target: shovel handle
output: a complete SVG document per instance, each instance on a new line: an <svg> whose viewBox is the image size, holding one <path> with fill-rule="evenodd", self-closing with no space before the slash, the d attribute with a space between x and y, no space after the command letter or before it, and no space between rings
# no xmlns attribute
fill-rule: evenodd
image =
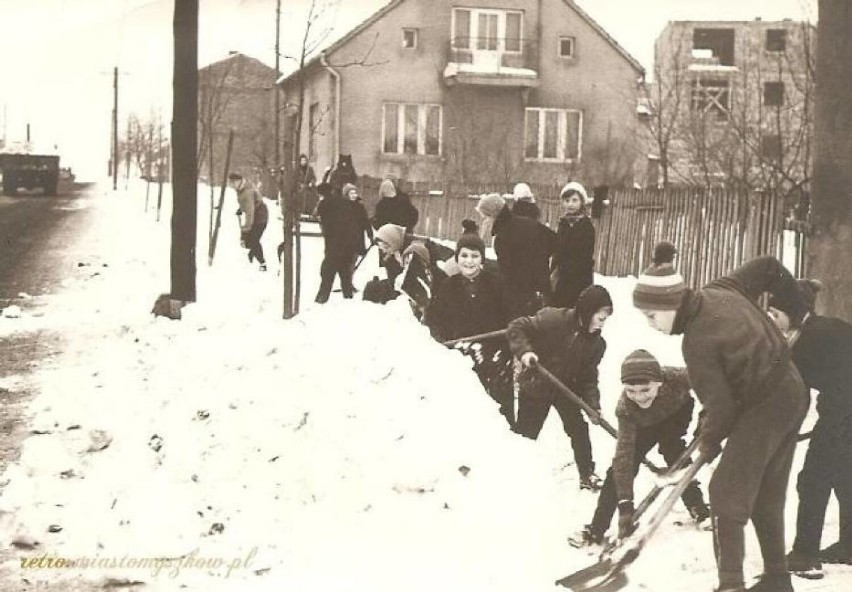
<svg viewBox="0 0 852 592"><path fill-rule="evenodd" d="M452 346L464 342L471 342L484 340L505 335L508 329L502 329L479 334L443 341L443 345Z"/></svg>
<svg viewBox="0 0 852 592"><path fill-rule="evenodd" d="M608 433L613 437L617 439L617 431L598 411L594 409L541 364L536 362L532 367L543 377L553 385L557 390L571 401L579 406L592 420L603 428ZM662 468L658 467L643 457L641 463L657 474L663 472Z"/></svg>

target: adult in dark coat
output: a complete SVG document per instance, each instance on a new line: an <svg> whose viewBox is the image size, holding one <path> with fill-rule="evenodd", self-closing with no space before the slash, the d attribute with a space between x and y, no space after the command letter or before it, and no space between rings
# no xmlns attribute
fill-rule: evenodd
<svg viewBox="0 0 852 592"><path fill-rule="evenodd" d="M484 269L485 244L477 234L464 233L456 244L455 259L460 272L446 279L435 293L427 309L424 320L435 339L442 341L480 334L505 328L508 321L501 278L496 274ZM469 344L463 348L475 361L474 369L487 392L500 405L500 410L510 425L514 424L512 363L505 338L490 338L473 346Z"/></svg>
<svg viewBox="0 0 852 592"><path fill-rule="evenodd" d="M598 385L598 366L607 346L601 334L603 325L612 312L612 303L609 293L602 286L590 286L579 298L575 309L545 307L533 316L517 318L509 324L507 336L513 353L527 368L538 361L595 410L600 410L600 395ZM519 378L519 405L517 423L517 431L527 438L536 439L552 406L556 408L562 421L564 430L570 439L580 479L581 489L600 489L602 482L595 473L588 425L584 419L580 408L534 372L527 370Z"/></svg>
<svg viewBox="0 0 852 592"><path fill-rule="evenodd" d="M381 184L379 190L380 199L376 205L372 222L373 227L377 229L388 223L404 227L408 233L412 233L419 219L419 213L417 209L412 203L408 195L397 189L391 179L384 179Z"/></svg>
<svg viewBox="0 0 852 592"><path fill-rule="evenodd" d="M722 454L709 485L719 579L719 592L743 592L744 528L749 519L754 524L764 563L764 573L751 592L783 592L792 590L785 554L784 510L787 487L799 429L808 407L808 396L800 374L792 362L785 337L756 302L762 291L762 268L747 264L693 292L685 287L682 277L669 264L653 265L640 276L633 294L634 305L643 312L652 327L664 333L683 335L682 349L692 387L705 409L700 423L701 453L706 460ZM722 441L728 440L722 453Z"/></svg>
<svg viewBox="0 0 852 592"><path fill-rule="evenodd" d="M301 154L299 158L299 164L297 172L297 188L302 206L300 213L308 213L313 212L317 204L316 183L316 176L313 167L310 166L307 155Z"/></svg>
<svg viewBox="0 0 852 592"><path fill-rule="evenodd" d="M344 185L349 184L357 185L357 175L352 160L351 155L345 154L341 154L336 165L330 175L329 179L332 189L332 193L339 195Z"/></svg>
<svg viewBox="0 0 852 592"><path fill-rule="evenodd" d="M528 184L524 183L517 183L513 189L513 195L515 202L512 211L515 215L520 216L528 217L533 219L539 221L541 217L541 212L535 201L535 198Z"/></svg>
<svg viewBox="0 0 852 592"><path fill-rule="evenodd" d="M510 314L513 318L532 314L541 308L543 302L549 301L551 292L548 263L553 247L552 230L530 218L514 215L502 196L496 193L483 196L476 207L480 214L493 219L492 233L494 237L494 247L499 267L506 287L507 305Z"/></svg>
<svg viewBox="0 0 852 592"><path fill-rule="evenodd" d="M366 253L364 233L371 232L364 205L350 197L354 191L357 196L356 186L347 184L341 191L341 195L324 198L318 205L318 213L325 244L325 256L321 266L321 284L315 300L319 303L324 303L328 300L336 274L340 277L341 289L345 298L352 298L354 290L352 282L353 265L358 254Z"/></svg>
<svg viewBox="0 0 852 592"><path fill-rule="evenodd" d="M559 220L553 254L552 267L554 282L553 305L563 307L573 307L581 291L593 283L595 235L595 229L586 211L586 192L581 184L573 182L566 185L559 194L564 214Z"/></svg>
<svg viewBox="0 0 852 592"><path fill-rule="evenodd" d="M815 280L796 280L796 289L779 289L779 281L793 279L780 272L782 264L774 257L761 257L750 264L763 269L757 275L765 283L759 287L770 293L769 314L792 343L793 360L808 388L818 391L816 410L818 415L797 485L799 497L796 537L787 561L790 571L809 579L823 576L821 560L832 563L852 563L852 325L840 319L821 316L815 313L816 296L823 284ZM826 510L832 490L837 498L840 514L840 539L824 551L820 552Z"/></svg>

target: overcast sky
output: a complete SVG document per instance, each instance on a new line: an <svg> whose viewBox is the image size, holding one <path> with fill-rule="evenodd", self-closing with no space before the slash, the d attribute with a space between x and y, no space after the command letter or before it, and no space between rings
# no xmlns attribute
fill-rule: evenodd
<svg viewBox="0 0 852 592"><path fill-rule="evenodd" d="M29 121L33 142L58 147L64 164L72 166L80 177L91 178L105 176L109 154L113 66L120 67L119 125L123 128L131 110L144 116L160 109L168 123L171 99L173 0L0 0L0 110L0 131L10 140L24 140ZM668 20L749 20L759 17L769 21L785 18L816 20L816 0L581 0L577 2L649 71L652 67L653 42ZM199 62L202 66L226 56L230 50L237 50L274 66L275 0L200 0ZM326 13L332 20L338 37L388 2L384 0L318 0L335 5ZM309 0L282 0L282 52L295 55Z"/></svg>

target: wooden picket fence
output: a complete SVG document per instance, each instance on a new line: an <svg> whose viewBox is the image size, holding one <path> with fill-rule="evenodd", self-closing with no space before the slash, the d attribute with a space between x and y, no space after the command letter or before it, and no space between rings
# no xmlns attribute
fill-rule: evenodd
<svg viewBox="0 0 852 592"><path fill-rule="evenodd" d="M768 193L745 193L687 188L665 190L629 189L610 190L600 216L593 220L596 228L595 267L598 273L610 276L637 275L649 265L654 245L661 240L671 241L679 251L676 266L690 287L697 288L757 255L772 254L782 260L792 260L796 277L805 277L806 224L791 224L786 221L782 200ZM421 215L415 233L454 241L462 232L462 220L466 218L477 220L475 193L467 188L445 187L430 194L427 184L406 187ZM555 230L560 214L558 200L538 200L543 222ZM363 178L360 185L368 211L372 212L377 201L379 180Z"/></svg>

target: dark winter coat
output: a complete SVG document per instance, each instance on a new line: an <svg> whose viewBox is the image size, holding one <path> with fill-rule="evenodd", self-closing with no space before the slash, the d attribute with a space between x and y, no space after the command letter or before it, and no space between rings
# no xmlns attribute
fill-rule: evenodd
<svg viewBox="0 0 852 592"><path fill-rule="evenodd" d="M598 367L606 348L606 343L599 332L591 333L581 325L587 325L594 311L589 312L587 319L581 320L580 314L571 309L546 307L533 316L518 318L509 323L507 335L512 353L519 358L525 353L533 351L538 355L541 364L551 372L593 408L600 409L600 395L598 387ZM535 375L529 371L520 376L522 381L530 381ZM530 388L528 392L536 392L539 388ZM551 388L542 383L541 388Z"/></svg>
<svg viewBox="0 0 852 592"><path fill-rule="evenodd" d="M435 339L442 341L484 333L505 328L508 320L504 303L503 289L500 277L486 270L482 270L474 280L469 280L460 274L447 278L435 293L426 313L425 321Z"/></svg>
<svg viewBox="0 0 852 592"><path fill-rule="evenodd" d="M297 181L299 190L302 191L314 189L316 184L316 176L313 168L309 164L303 165L300 164L297 171L298 177Z"/></svg>
<svg viewBox="0 0 852 592"><path fill-rule="evenodd" d="M398 191L396 197L384 197L380 199L376 206L372 223L373 227L377 229L384 225L389 223L404 227L406 228L406 232L412 232L419 219L419 213L417 209L411 202L410 198L405 194Z"/></svg>
<svg viewBox="0 0 852 592"><path fill-rule="evenodd" d="M518 200L514 205L512 209L513 214L517 216L527 217L537 221L540 221L541 213L538 205L530 201Z"/></svg>
<svg viewBox="0 0 852 592"><path fill-rule="evenodd" d="M329 197L323 199L318 206L318 212L322 231L325 241L326 254L349 255L353 256L366 251L365 240L365 233L372 239L372 230L370 226L366 210L360 201L353 201L339 197Z"/></svg>
<svg viewBox="0 0 852 592"><path fill-rule="evenodd" d="M573 307L580 293L593 282L594 262L595 230L590 218L586 216L575 217L563 216L559 221L553 254L552 268L557 273L553 297L553 305L563 307Z"/></svg>
<svg viewBox="0 0 852 592"><path fill-rule="evenodd" d="M852 325L840 319L820 316L813 314L806 319L801 328L800 336L793 347L793 359L802 376L806 386L819 391L816 408L819 415L819 422L827 425L839 425L852 416Z"/></svg>
<svg viewBox="0 0 852 592"><path fill-rule="evenodd" d="M335 195L340 195L343 186L348 183L357 184L357 175L350 155L340 155L337 164L331 172L329 179L332 190Z"/></svg>
<svg viewBox="0 0 852 592"><path fill-rule="evenodd" d="M667 420L678 413L686 406L692 411L692 399L690 393L690 385L686 369L681 368L665 367L663 371L663 380L655 400L648 409L642 409L623 392L616 406L616 416L618 420L618 429L616 449L612 467L618 500L632 500L635 474L637 441L641 430L651 430L659 442L668 439L679 439L683 437L689 422L685 420L682 433L663 434L660 429L672 427L683 422L675 422L671 424Z"/></svg>
<svg viewBox="0 0 852 592"><path fill-rule="evenodd" d="M753 261L735 270L728 276L712 281L696 292L688 290L676 315L672 334L683 334L682 350L692 387L705 409L700 430L702 438L712 448L728 436L741 415L771 397L796 402L805 396L804 385L790 357L786 339L756 301L762 292L767 271L766 265Z"/></svg>
<svg viewBox="0 0 852 592"><path fill-rule="evenodd" d="M507 305L511 313L517 315L524 314L524 306L539 293L547 299L551 294L548 264L553 245L551 229L529 218L515 215L506 206L495 220L492 232L494 236L494 246L501 274L504 279L507 297Z"/></svg>

